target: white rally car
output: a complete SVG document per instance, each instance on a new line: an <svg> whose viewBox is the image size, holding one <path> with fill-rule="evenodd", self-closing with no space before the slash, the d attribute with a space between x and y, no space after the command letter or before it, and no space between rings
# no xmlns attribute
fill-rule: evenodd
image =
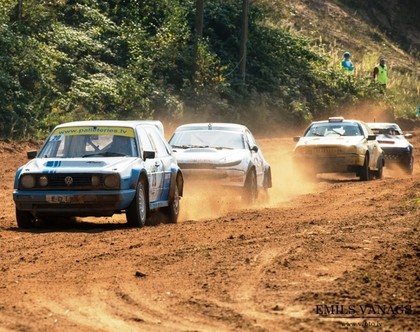
<svg viewBox="0 0 420 332"><path fill-rule="evenodd" d="M248 203L254 203L260 190L267 191L272 185L270 165L264 158L261 150L258 146L254 137L248 128L244 125L229 123L192 123L182 125L176 129L169 141L172 147L180 167L187 181L206 181L206 186L235 188L240 190L241 198Z"/></svg>
<svg viewBox="0 0 420 332"><path fill-rule="evenodd" d="M163 125L158 121L116 121L99 120L64 123L54 128L39 151L28 152L29 162L18 169L15 176L13 197L16 207L17 227L26 228L34 226L38 220L42 220L66 216L111 216L116 213L126 213L127 225L140 227L147 224L152 210L161 209L167 214L170 222L176 222L179 214L179 202L183 192L183 177L174 157L171 148L163 137Z"/></svg>
<svg viewBox="0 0 420 332"><path fill-rule="evenodd" d="M372 123L366 123L377 137L378 142L384 152L384 156L386 161L387 167L391 166L392 167L398 165L408 174L413 174L414 164L414 146L407 140L412 138L412 134L405 134L396 123L380 123L374 122Z"/></svg>
<svg viewBox="0 0 420 332"><path fill-rule="evenodd" d="M369 180L375 178L382 178L384 164L384 154L376 139L376 135L372 131L364 122L357 120L348 120L341 117L332 117L327 120L312 122L305 131L302 137L295 137L296 144L293 150L293 157L295 164L304 170L307 174L328 173L354 173L363 181Z"/></svg>

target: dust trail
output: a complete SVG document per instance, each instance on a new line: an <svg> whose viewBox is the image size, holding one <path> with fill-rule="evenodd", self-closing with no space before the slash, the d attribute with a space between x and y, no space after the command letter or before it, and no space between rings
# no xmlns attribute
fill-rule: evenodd
<svg viewBox="0 0 420 332"><path fill-rule="evenodd" d="M308 193L314 190L314 183L306 181L301 177L299 172L294 168L291 159L291 153L294 143L291 137L285 138L266 138L257 141L263 152L264 156L271 166L272 172L272 182L273 186L268 191L268 199L262 195L254 206L244 205L241 200L240 193L232 191L225 191L221 192L213 187L211 182L198 186L189 182L186 179L185 186L184 196L181 200L181 206L180 221L213 218L217 218L230 212L245 209L276 207L295 196L301 194Z"/></svg>

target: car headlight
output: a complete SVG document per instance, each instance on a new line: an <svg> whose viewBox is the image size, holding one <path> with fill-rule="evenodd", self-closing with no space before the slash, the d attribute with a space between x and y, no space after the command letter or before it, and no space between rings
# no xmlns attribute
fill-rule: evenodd
<svg viewBox="0 0 420 332"><path fill-rule="evenodd" d="M356 148L358 154L365 154L365 153L367 149L367 147L362 143L361 143L357 145Z"/></svg>
<svg viewBox="0 0 420 332"><path fill-rule="evenodd" d="M234 156L228 156L221 159L219 161L218 167L230 167L238 165L242 162L242 158L236 155L232 155Z"/></svg>
<svg viewBox="0 0 420 332"><path fill-rule="evenodd" d="M20 182L23 188L27 189L35 187L36 181L34 176L32 175L26 174L28 175L24 175L20 178Z"/></svg>
<svg viewBox="0 0 420 332"><path fill-rule="evenodd" d="M92 186L96 187L100 185L101 180L99 176L97 175L93 175L91 178L91 182Z"/></svg>
<svg viewBox="0 0 420 332"><path fill-rule="evenodd" d="M48 184L48 180L47 176L43 175L40 178L39 176L38 182L41 187L46 187Z"/></svg>
<svg viewBox="0 0 420 332"><path fill-rule="evenodd" d="M359 149L359 147L354 145L346 145L342 147L342 152L345 153L356 153L354 154L358 153Z"/></svg>
<svg viewBox="0 0 420 332"><path fill-rule="evenodd" d="M109 188L114 189L118 189L120 185L120 177L116 174L112 174L110 175L106 175L104 181L104 185Z"/></svg>

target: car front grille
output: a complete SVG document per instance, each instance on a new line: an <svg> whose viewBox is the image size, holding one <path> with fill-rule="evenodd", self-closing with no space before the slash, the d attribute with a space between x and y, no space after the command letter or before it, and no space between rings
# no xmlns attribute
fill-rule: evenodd
<svg viewBox="0 0 420 332"><path fill-rule="evenodd" d="M92 190L105 189L104 182L104 174L96 174L74 173L55 173L53 174L35 174L36 182L36 186L30 190L36 189L37 190L66 189L64 190ZM41 186L39 180L42 176L46 176L48 179L48 186ZM92 183L92 176L97 176L99 180L95 187Z"/></svg>
<svg viewBox="0 0 420 332"><path fill-rule="evenodd" d="M412 154L411 153L410 151L406 149L388 148L382 148L384 152L384 158L390 160L396 160L410 158L408 157Z"/></svg>
<svg viewBox="0 0 420 332"><path fill-rule="evenodd" d="M92 175L88 174L48 174L49 183L49 187L60 187L64 186L67 187L71 186L72 187L76 187L91 186L91 179ZM69 186L67 183L70 176L72 178L72 182ZM101 178L101 183L103 182L102 176Z"/></svg>
<svg viewBox="0 0 420 332"><path fill-rule="evenodd" d="M216 166L218 165L207 163L179 163L178 161L178 166L182 169L216 169Z"/></svg>

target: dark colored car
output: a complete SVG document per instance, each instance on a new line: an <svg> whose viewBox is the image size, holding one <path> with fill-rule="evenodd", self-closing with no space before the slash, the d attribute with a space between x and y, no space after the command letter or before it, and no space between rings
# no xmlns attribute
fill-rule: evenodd
<svg viewBox="0 0 420 332"><path fill-rule="evenodd" d="M413 134L404 134L398 124L394 123L378 123L366 123L377 136L377 140L383 151L387 167L399 166L408 174L412 174L414 165L413 146L407 139L411 138Z"/></svg>

